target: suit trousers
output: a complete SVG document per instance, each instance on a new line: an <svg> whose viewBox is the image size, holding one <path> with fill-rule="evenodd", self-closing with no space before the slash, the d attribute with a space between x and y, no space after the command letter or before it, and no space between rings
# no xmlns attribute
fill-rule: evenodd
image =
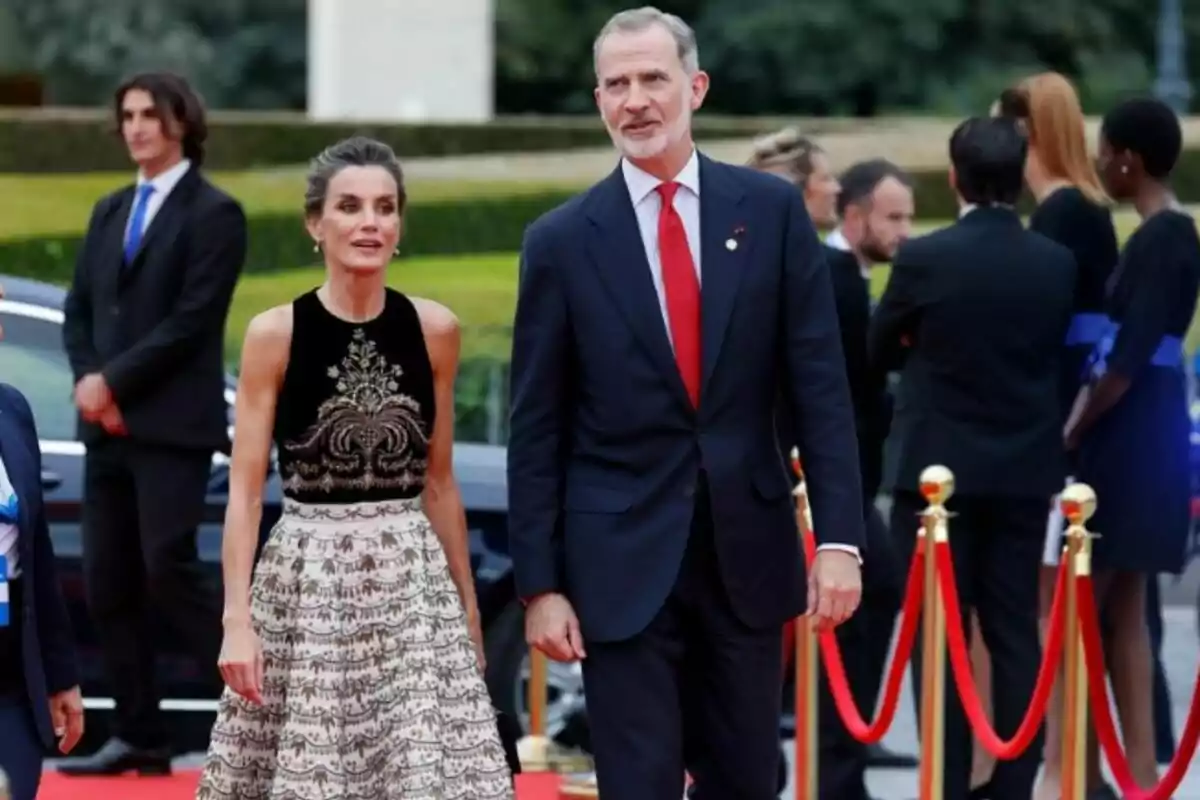
<svg viewBox="0 0 1200 800"><path fill-rule="evenodd" d="M659 613L644 630L624 642L584 642L587 656L582 663L600 796L632 800L679 800L683 793L685 769L694 777L696 800L774 800L778 797L779 735L782 683L782 627L749 628L734 613L721 577L715 546L712 514L706 482L702 478L696 490L695 511L687 548L676 583Z"/></svg>
<svg viewBox="0 0 1200 800"><path fill-rule="evenodd" d="M1001 739L1013 737L1031 702L1042 658L1038 612L1046 511L1050 493L1042 497L954 496L950 501L949 541L963 618L947 621L947 625L961 625L969 642L971 609L975 609L992 663L994 727ZM947 659L945 666L944 800L968 800L973 739ZM1040 765L1043 735L1041 731L1028 748L1013 760L997 762L992 778L990 797L994 800L1029 800ZM911 560L916 544L919 516L926 504L916 492L896 491L893 500L892 529L907 561ZM919 715L922 654L918 643L912 658L914 689Z"/></svg>
<svg viewBox="0 0 1200 800"><path fill-rule="evenodd" d="M133 746L153 748L167 745L159 708L152 641L147 633L151 612L163 617L183 640L215 694L220 681L216 665L222 638L218 589L206 582L196 551L196 530L203 518L211 461L210 452L148 445L125 440L109 440L89 447L85 463L85 490L83 516L83 561L88 603L102 647L116 705L115 735Z"/></svg>
<svg viewBox="0 0 1200 800"><path fill-rule="evenodd" d="M23 656L21 648L21 631L23 615L22 582L18 579L10 581L10 624L0 628L0 767L8 778L12 800L34 800L40 783L43 760L43 745L37 732L24 681Z"/></svg>

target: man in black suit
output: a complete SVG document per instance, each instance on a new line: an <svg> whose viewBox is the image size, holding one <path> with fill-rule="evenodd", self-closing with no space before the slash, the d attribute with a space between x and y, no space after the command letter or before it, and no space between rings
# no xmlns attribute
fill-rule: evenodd
<svg viewBox="0 0 1200 800"><path fill-rule="evenodd" d="M13 387L0 382L0 778L7 778L10 800L34 800L41 779L43 755L51 746L66 754L77 744L84 730L84 714L70 622L56 574L54 554L42 499L40 450L34 418L27 400Z"/></svg>
<svg viewBox="0 0 1200 800"><path fill-rule="evenodd" d="M869 370L867 338L871 312L870 271L875 265L892 261L898 246L910 235L914 211L912 181L902 169L882 158L854 164L840 176L841 190L836 204L841 225L827 240L825 250L833 287L857 430L867 542L864 558L863 601L858 613L836 630L849 682L860 710L867 716L875 709L903 588L905 567L874 504L882 479L883 448L890 422L890 401L881 377ZM914 767L915 759L875 746L865 746L849 735L834 705L825 672L821 672L819 793L829 800L866 800L865 770L870 766Z"/></svg>
<svg viewBox="0 0 1200 800"><path fill-rule="evenodd" d="M1012 736L1029 705L1041 658L1038 623L1038 578L1049 498L1061 487L1065 468L1057 384L1060 348L1070 322L1075 279L1074 259L1068 249L1024 228L1014 207L1021 190L1027 141L1010 120L972 119L957 127L950 141L951 177L962 207L959 221L948 227L904 243L895 256L891 278L872 321L870 340L872 367L879 372L903 367L892 432L898 458L891 528L908 561L915 546L919 515L925 504L917 491L920 472L929 465L942 463L954 472L957 490L951 502L950 542L964 618L949 622L967 627L970 610L976 610L993 665L995 727L1002 737ZM952 681L947 679L944 793L945 800L965 800L969 791L973 741ZM1027 800L1039 766L1040 743L1034 743L1018 759L998 762L987 795L998 800ZM915 676L921 668L919 652L914 659Z"/></svg>
<svg viewBox="0 0 1200 800"><path fill-rule="evenodd" d="M195 545L196 526L201 522L213 453L229 447L224 392L223 335L230 302L246 253L246 223L242 207L200 175L206 129L202 104L182 77L152 72L129 79L115 92L115 118L138 171L137 182L100 200L94 208L65 307L64 339L77 383L74 397L81 416L80 436L87 446L83 524L84 567L90 609L104 650L116 704L116 734L94 757L61 767L66 774L165 773L171 768L153 675L154 652L144 630L148 610L161 613L188 642L200 668L217 681L216 664L222 636L218 595L202 578Z"/></svg>

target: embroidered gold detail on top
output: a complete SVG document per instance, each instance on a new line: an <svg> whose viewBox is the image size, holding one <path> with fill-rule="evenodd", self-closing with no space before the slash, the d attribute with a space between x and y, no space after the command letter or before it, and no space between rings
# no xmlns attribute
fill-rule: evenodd
<svg viewBox="0 0 1200 800"><path fill-rule="evenodd" d="M319 406L315 420L302 436L283 445L296 457L284 482L286 488L295 491L321 491L408 488L422 485L427 464L428 440L418 401L399 391L400 366L389 363L362 329L356 329L341 365L328 368L328 377L334 381L334 394Z"/></svg>

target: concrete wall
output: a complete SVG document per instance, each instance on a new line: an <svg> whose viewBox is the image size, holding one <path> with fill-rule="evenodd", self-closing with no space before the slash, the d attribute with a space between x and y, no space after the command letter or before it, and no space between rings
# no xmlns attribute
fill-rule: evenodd
<svg viewBox="0 0 1200 800"><path fill-rule="evenodd" d="M492 118L494 57L492 0L308 0L308 115L317 120L409 121L416 122L482 122Z"/></svg>

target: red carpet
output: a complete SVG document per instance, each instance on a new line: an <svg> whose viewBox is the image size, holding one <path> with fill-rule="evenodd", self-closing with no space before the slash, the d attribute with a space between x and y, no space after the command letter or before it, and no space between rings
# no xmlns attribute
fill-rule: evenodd
<svg viewBox="0 0 1200 800"><path fill-rule="evenodd" d="M199 770L180 771L167 778L66 778L49 769L45 774L38 795L38 800L79 800L84 797L90 800L194 800ZM517 775L517 800L557 800L558 777L552 774Z"/></svg>

